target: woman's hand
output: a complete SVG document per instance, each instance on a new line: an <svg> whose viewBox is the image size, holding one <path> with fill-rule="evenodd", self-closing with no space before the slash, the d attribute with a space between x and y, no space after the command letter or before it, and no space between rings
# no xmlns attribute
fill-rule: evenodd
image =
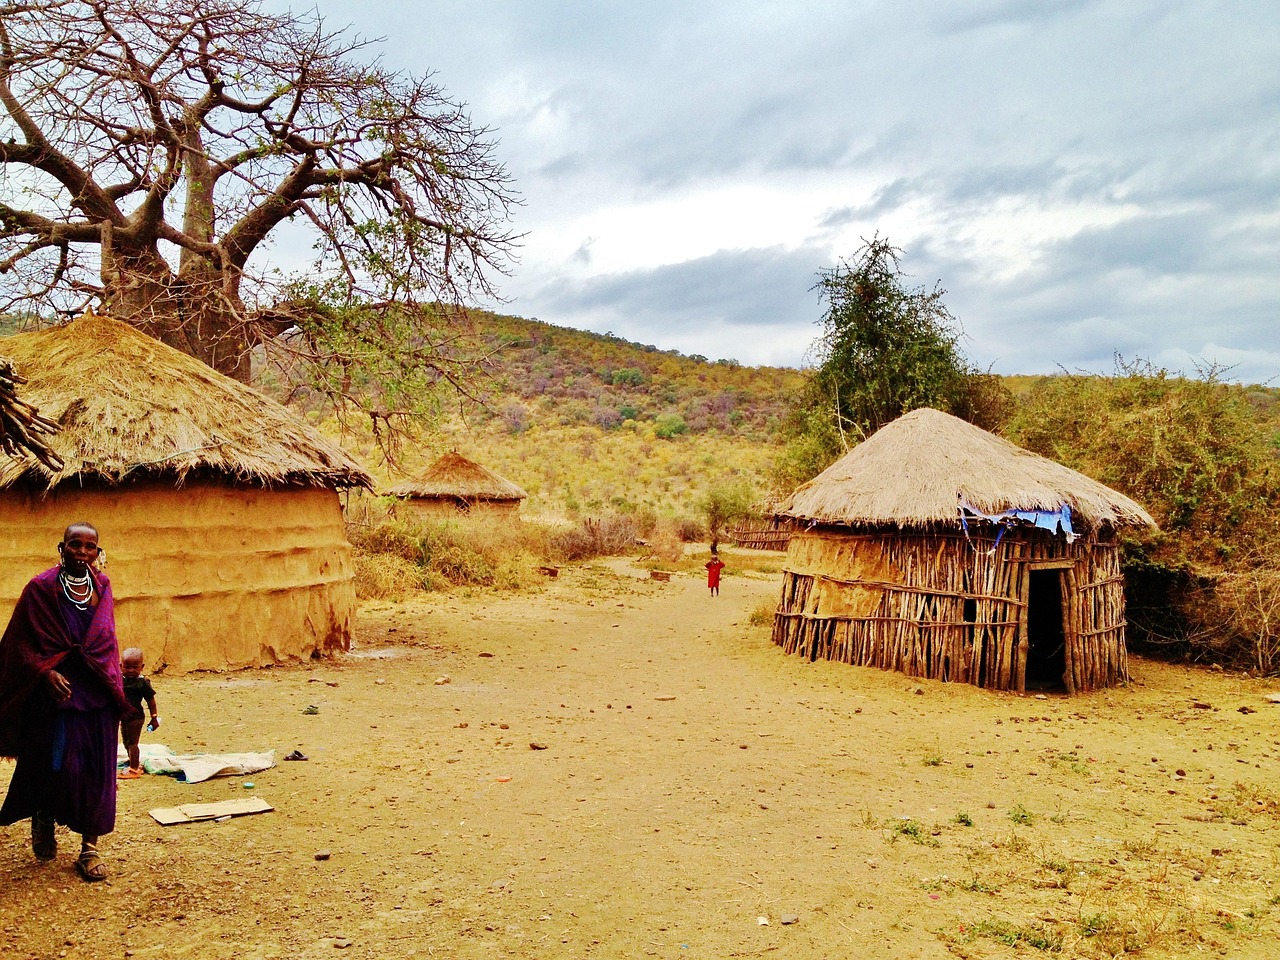
<svg viewBox="0 0 1280 960"><path fill-rule="evenodd" d="M64 676L55 670L50 670L47 676L49 685L56 701L65 701L71 698L72 693L71 686Z"/></svg>

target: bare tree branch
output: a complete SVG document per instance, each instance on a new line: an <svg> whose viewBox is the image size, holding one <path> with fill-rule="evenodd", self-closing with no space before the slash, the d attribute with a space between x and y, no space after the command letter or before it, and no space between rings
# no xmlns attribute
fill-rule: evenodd
<svg viewBox="0 0 1280 960"><path fill-rule="evenodd" d="M292 353L318 369L331 361L344 370L374 369L412 382L462 382L462 351L435 330L445 307L496 293L493 281L505 271L517 242L507 226L517 200L490 135L431 79L388 70L369 57L370 41L326 28L318 14L269 14L254 0L48 0L40 3L0 3L0 302L48 311L82 302L86 291L100 290L107 310L236 377L248 378L251 356L287 329L308 329L308 353ZM288 220L311 234L316 261L291 279L278 273L263 254L267 242ZM361 303L383 304L394 334L380 349L347 337L330 321Z"/></svg>

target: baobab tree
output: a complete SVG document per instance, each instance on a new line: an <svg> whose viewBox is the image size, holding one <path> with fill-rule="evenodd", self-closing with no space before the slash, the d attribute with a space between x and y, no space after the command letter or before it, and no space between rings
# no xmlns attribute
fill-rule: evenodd
<svg viewBox="0 0 1280 960"><path fill-rule="evenodd" d="M450 331L441 309L491 293L511 253L510 214L516 199L489 135L430 78L387 70L373 57L369 42L346 31L329 31L319 15L269 14L252 0L42 0L0 4L0 309L69 310L97 301L111 314L241 380L248 379L253 348L283 345L327 366L331 386L341 391L361 369L386 382L409 369L450 377ZM289 222L290 236L309 235L316 261L289 274L273 264L265 249Z"/></svg>

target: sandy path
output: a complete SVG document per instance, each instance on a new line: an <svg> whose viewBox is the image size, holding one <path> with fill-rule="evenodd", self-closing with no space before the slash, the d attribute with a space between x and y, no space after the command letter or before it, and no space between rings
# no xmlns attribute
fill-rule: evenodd
<svg viewBox="0 0 1280 960"><path fill-rule="evenodd" d="M93 888L76 881L67 856L48 866L30 859L25 823L0 831L0 957L74 957L916 957L1033 955L1056 944L1063 955L1097 956L1143 948L1147 956L1269 956L1277 935L1275 715L1260 681L1137 662L1138 685L1074 700L1018 698L782 656L746 614L777 590L773 578L729 577L718 600L691 576L654 584L628 562L569 569L539 592L506 598L481 593L370 606L361 617L361 649L343 662L224 676L157 678L166 743L178 751L299 750L311 757L250 778L277 812L223 823L160 828L145 813L152 807L246 795L242 777L186 786L158 776L122 785L120 827L107 843L114 879Z"/></svg>

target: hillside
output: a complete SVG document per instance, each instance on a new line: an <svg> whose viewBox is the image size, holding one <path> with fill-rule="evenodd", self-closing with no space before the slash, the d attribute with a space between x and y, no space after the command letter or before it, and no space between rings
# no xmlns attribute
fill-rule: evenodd
<svg viewBox="0 0 1280 960"><path fill-rule="evenodd" d="M660 516L691 515L698 493L724 482L745 482L761 491L778 447L779 428L790 401L803 383L803 373L793 369L743 366L731 360L710 360L602 335L509 316L478 312L473 318L479 335L494 348L487 380L481 384L484 404L470 406L433 427L414 448L404 450L395 468L382 463L372 437L346 436L343 443L387 483L414 473L445 452L454 449L520 484L531 494L526 513L557 516L645 510Z"/></svg>

